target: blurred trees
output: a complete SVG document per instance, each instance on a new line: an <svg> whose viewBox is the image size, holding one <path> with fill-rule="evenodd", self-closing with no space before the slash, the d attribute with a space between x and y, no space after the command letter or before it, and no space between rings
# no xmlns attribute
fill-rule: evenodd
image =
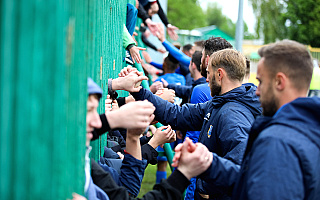
<svg viewBox="0 0 320 200"><path fill-rule="evenodd" d="M222 13L222 9L218 4L214 2L215 3L208 3L208 4L206 12L206 17L208 25L215 25L221 30L229 35L233 37L235 37L236 27L236 23L235 23L229 18ZM244 21L244 39L253 39L254 37L253 35L248 32L248 27L246 23Z"/></svg>
<svg viewBox="0 0 320 200"><path fill-rule="evenodd" d="M258 37L262 34L264 38L264 42L267 43L273 42L279 39L289 38L300 42L306 44L316 47L320 47L320 0L251 0L254 12L257 18L256 32Z"/></svg>
<svg viewBox="0 0 320 200"><path fill-rule="evenodd" d="M210 25L215 25L221 30L233 37L235 37L236 24L229 18L222 13L222 8L216 3L208 3L207 10L203 11L199 4L198 0L168 0L168 18L171 23L181 29L185 29L189 30ZM244 23L244 39L252 39L255 37L248 32L248 28L246 23Z"/></svg>
<svg viewBox="0 0 320 200"><path fill-rule="evenodd" d="M171 23L181 29L185 29L190 30L196 28L203 27L207 25L205 15L197 0L168 0L168 11L167 15L170 23Z"/></svg>

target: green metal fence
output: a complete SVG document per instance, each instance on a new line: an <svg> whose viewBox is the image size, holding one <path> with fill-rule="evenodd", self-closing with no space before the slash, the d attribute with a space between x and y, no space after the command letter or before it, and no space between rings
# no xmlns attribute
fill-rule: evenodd
<svg viewBox="0 0 320 200"><path fill-rule="evenodd" d="M87 93L86 80L88 76L92 77L103 89L106 98L106 82L108 77L115 77L123 66L122 29L125 22L126 8L127 1L113 0L17 0L0 2L1 18L0 89L0 126L1 130L0 139L0 199L62 199L71 198L72 192L83 193L84 185L85 120ZM93 157L97 158L105 141L105 136L93 144ZM101 100L99 109L101 113L105 107Z"/></svg>

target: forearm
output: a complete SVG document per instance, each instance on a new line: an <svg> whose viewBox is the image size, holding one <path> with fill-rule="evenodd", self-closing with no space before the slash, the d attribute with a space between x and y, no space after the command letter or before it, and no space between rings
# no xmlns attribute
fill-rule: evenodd
<svg viewBox="0 0 320 200"><path fill-rule="evenodd" d="M169 22L166 15L165 14L158 0L157 2L159 6L159 9L158 14L161 20L166 27L169 23Z"/></svg>
<svg viewBox="0 0 320 200"><path fill-rule="evenodd" d="M122 26L124 26L123 29L123 47L127 50L129 49L127 49L129 45L135 45L135 42L128 31L125 25Z"/></svg>
<svg viewBox="0 0 320 200"><path fill-rule="evenodd" d="M175 90L175 94L177 97L184 98L189 98L191 95L192 86L188 86L173 84L169 84L168 87L168 89L171 89Z"/></svg>
<svg viewBox="0 0 320 200"><path fill-rule="evenodd" d="M130 154L125 154L125 156L122 163L121 169L121 173L119 177L120 185L126 187L129 193L134 196L137 196L139 193L145 169L147 165L147 161L145 160L140 160L135 158ZM137 148L140 149L140 147Z"/></svg>
<svg viewBox="0 0 320 200"><path fill-rule="evenodd" d="M155 112L154 112L156 120L157 120L165 125L170 124L174 129L185 130L201 130L204 114L205 116L205 110L206 104L186 104L181 107L168 102L153 94L147 90L142 88L138 93L132 93L133 97L137 100L144 100L146 99L153 104L156 108Z"/></svg>
<svg viewBox="0 0 320 200"><path fill-rule="evenodd" d="M155 149L150 143L149 141L149 143L142 146L141 149L142 158L148 161L147 162L149 165L149 163L153 165L157 164L157 159L158 153Z"/></svg>
<svg viewBox="0 0 320 200"><path fill-rule="evenodd" d="M149 17L147 13L141 4L139 4L138 11L138 17L141 18L144 23L145 23L145 22Z"/></svg>
<svg viewBox="0 0 320 200"><path fill-rule="evenodd" d="M159 63L153 62L154 61L150 62L150 64L159 69L163 70L163 65Z"/></svg>
<svg viewBox="0 0 320 200"><path fill-rule="evenodd" d="M134 135L133 136L130 134L130 130L129 129L127 133L126 144L126 152L131 155L135 158L139 160L142 160L141 151L140 140L138 136Z"/></svg>
<svg viewBox="0 0 320 200"><path fill-rule="evenodd" d="M232 190L236 182L240 172L240 165L238 165L229 160L220 157L214 153L213 154L213 160L211 166L202 174L198 176L200 179L210 185L210 187L215 188L220 191L224 191L224 193L231 195Z"/></svg>
<svg viewBox="0 0 320 200"><path fill-rule="evenodd" d="M149 41L148 40L145 36L146 35L142 34L141 37L143 43L147 46L153 49L153 50L157 51L157 48Z"/></svg>
<svg viewBox="0 0 320 200"><path fill-rule="evenodd" d="M189 66L191 59L191 58L185 55L185 54L175 47L170 43L168 41L164 40L163 42L162 40L162 44L171 55L175 58L182 64L186 66Z"/></svg>

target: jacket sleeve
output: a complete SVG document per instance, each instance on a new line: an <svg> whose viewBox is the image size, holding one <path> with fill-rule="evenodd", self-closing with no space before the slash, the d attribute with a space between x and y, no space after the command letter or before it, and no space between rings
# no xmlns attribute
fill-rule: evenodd
<svg viewBox="0 0 320 200"><path fill-rule="evenodd" d="M184 190L190 183L186 178L179 170L175 170L168 179L154 186L153 190L145 194L141 199L145 200L149 199L162 200L168 200L181 199ZM114 181L109 173L105 172L97 163L93 161L91 168L91 172L92 178L94 183L103 190L107 194L110 199L132 200L136 198L130 197L130 196L126 188L118 186Z"/></svg>
<svg viewBox="0 0 320 200"><path fill-rule="evenodd" d="M240 165L238 165L227 159L218 156L217 154L213 153L213 160L211 166L203 173L199 176L198 177L213 187L219 187L220 190L224 190L224 193L231 195L232 193L233 186L234 186L238 178L240 170Z"/></svg>
<svg viewBox="0 0 320 200"><path fill-rule="evenodd" d="M105 114L104 113L100 115L100 119L102 123L102 127L98 129L95 128L93 132L92 131L93 136L92 140L91 138L92 141L98 139L100 135L104 134L105 133L110 130L110 126L109 125Z"/></svg>
<svg viewBox="0 0 320 200"><path fill-rule="evenodd" d="M138 195L140 190L142 181L144 174L145 169L147 165L147 161L143 159L144 160L139 160L135 158L129 154L125 154L122 163L121 169L121 173L119 177L120 185L126 187L129 193L135 197Z"/></svg>
<svg viewBox="0 0 320 200"><path fill-rule="evenodd" d="M301 162L298 158L294 148L287 143L283 139L271 137L266 137L255 140L252 150L252 156L250 159L247 174L247 178L243 184L247 185L245 192L248 199L291 199L296 200L305 198L304 184L303 175L301 169ZM274 130L275 132L280 130Z"/></svg>
<svg viewBox="0 0 320 200"><path fill-rule="evenodd" d="M145 22L149 17L146 11L142 5L143 4L139 4L138 11L138 17L142 19L143 22Z"/></svg>
<svg viewBox="0 0 320 200"><path fill-rule="evenodd" d="M149 91L143 88L139 92L135 93L131 93L136 100L143 100L147 99L150 102L156 107L155 113L155 119L165 125L169 124L175 129L187 131L185 130L201 130L206 109L208 103L198 104L185 104L181 107L164 100L157 96L153 94Z"/></svg>
<svg viewBox="0 0 320 200"><path fill-rule="evenodd" d="M169 22L166 15L165 14L158 0L157 2L159 6L159 9L158 14L161 20L166 27L168 27L166 26L170 23Z"/></svg>
<svg viewBox="0 0 320 200"><path fill-rule="evenodd" d="M162 44L170 54L182 64L182 65L189 66L191 59L191 58L186 55L174 46L169 42L166 39Z"/></svg>
<svg viewBox="0 0 320 200"><path fill-rule="evenodd" d="M146 144L142 146L141 149L142 158L146 160L147 160L148 164L149 164L149 163L153 165L157 164L157 159L158 153L153 147L148 144Z"/></svg>
<svg viewBox="0 0 320 200"><path fill-rule="evenodd" d="M159 69L163 70L163 65L159 63L153 62L153 61L148 64L150 64Z"/></svg>
<svg viewBox="0 0 320 200"><path fill-rule="evenodd" d="M192 90L192 86L179 85L175 84L169 84L168 87L169 89L173 89L175 91L175 95L178 97L183 98L189 98L191 95Z"/></svg>
<svg viewBox="0 0 320 200"><path fill-rule="evenodd" d="M144 44L149 47L155 51L157 51L157 48L148 40L144 34L143 32L141 35L141 39Z"/></svg>
<svg viewBox="0 0 320 200"><path fill-rule="evenodd" d="M127 29L125 25L122 26L124 26L123 29L123 46L127 51L128 49L126 48L130 45L136 45L135 41L133 39Z"/></svg>

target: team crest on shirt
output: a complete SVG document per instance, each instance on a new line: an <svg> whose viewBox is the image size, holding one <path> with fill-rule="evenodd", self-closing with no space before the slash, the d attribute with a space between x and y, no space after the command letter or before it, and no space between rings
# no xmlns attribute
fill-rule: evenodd
<svg viewBox="0 0 320 200"><path fill-rule="evenodd" d="M211 136L213 126L211 124L207 133L208 138L212 137Z"/></svg>

